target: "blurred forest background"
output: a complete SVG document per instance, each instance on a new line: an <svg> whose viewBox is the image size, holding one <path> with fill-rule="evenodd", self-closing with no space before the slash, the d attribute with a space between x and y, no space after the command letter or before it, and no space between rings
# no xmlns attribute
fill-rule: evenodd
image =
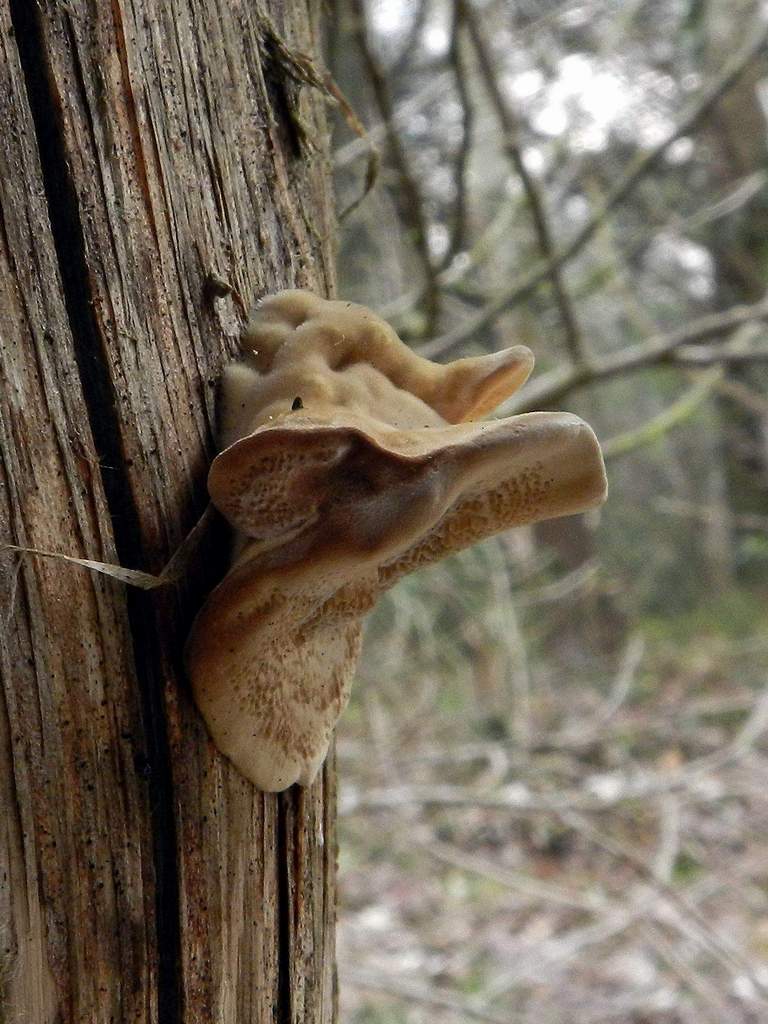
<svg viewBox="0 0 768 1024"><path fill-rule="evenodd" d="M335 0L328 50L333 75L369 132L361 139L339 118L335 150L341 228L340 293L385 315L417 350L441 360L523 342L535 351L538 366L525 390L501 410L570 409L591 422L605 446L611 492L604 510L504 535L400 584L373 612L351 706L339 729L341 872L339 971L345 1024L414 1024L436 1020L596 1024L735 1024L768 1020L768 303L768 13L756 0ZM375 184L361 202L374 144L382 156Z"/></svg>

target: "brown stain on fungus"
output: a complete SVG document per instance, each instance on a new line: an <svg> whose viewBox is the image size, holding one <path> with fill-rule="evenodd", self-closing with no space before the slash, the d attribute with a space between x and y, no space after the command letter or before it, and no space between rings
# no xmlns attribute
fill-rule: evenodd
<svg viewBox="0 0 768 1024"><path fill-rule="evenodd" d="M510 527L587 510L605 500L606 484L601 452L592 430L577 417L563 413L534 413L486 422L479 419L524 384L534 362L528 349L518 346L491 355L440 365L419 357L402 343L390 326L362 306L322 299L303 291L285 291L261 301L242 339L243 359L224 370L220 407L221 449L207 478L211 499L237 532L232 568L198 614L185 652L195 697L216 746L261 790L274 791L311 783L325 758L334 726L347 701L359 649L362 618L382 592L403 575Z"/></svg>

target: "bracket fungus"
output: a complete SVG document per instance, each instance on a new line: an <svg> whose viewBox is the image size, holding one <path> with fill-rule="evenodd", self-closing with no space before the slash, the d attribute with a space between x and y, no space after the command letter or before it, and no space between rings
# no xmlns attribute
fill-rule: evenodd
<svg viewBox="0 0 768 1024"><path fill-rule="evenodd" d="M280 791L295 783L310 785L326 756L334 727L346 703L360 645L362 619L379 595L404 575L510 527L587 510L605 499L606 483L600 450L592 429L572 414L541 412L488 421L480 419L524 383L534 365L531 351L519 345L491 355L439 365L418 356L379 318L361 305L321 299L304 291L284 291L260 302L242 338L243 360L225 368L220 397L221 451L211 465L208 482L211 499L236 531L232 567L197 616L185 656L195 698L215 744L260 790Z"/></svg>

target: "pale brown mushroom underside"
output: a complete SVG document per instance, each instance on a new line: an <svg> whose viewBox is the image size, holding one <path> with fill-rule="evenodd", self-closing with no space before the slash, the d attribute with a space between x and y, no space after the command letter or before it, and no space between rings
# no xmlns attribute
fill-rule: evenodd
<svg viewBox="0 0 768 1024"><path fill-rule="evenodd" d="M522 385L533 365L531 352L519 346L488 356L439 365L418 357L373 312L352 303L326 301L306 292L288 290L260 302L243 339L244 359L225 370L221 395L221 452L212 464L208 484L212 500L236 530L234 565L197 616L185 653L195 698L216 746L258 787L269 792L312 782L327 753L335 724L346 703L359 650L362 618L382 592L407 573L510 527L585 510L605 500L606 484L600 448L591 429L577 417L562 413L535 413L492 421L476 421Z"/></svg>

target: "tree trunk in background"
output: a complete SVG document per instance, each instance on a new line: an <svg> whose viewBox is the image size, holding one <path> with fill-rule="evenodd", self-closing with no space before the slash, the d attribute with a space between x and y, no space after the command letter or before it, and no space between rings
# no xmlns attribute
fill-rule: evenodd
<svg viewBox="0 0 768 1024"><path fill-rule="evenodd" d="M730 514L763 514L768 496L768 406L765 401L767 377L764 365L729 367L729 379L754 398L750 403L722 394L718 399L723 427L721 445L724 480L718 500L708 503L716 514L707 532L716 544L719 530L722 551L735 532L730 521ZM717 193L726 197L753 174L764 172L768 158L768 123L757 91L764 74L764 62L755 62L718 104L704 130L713 155L709 175ZM765 180L760 189L739 212L712 224L704 240L715 260L716 306L724 310L734 304L760 301L765 295L768 266L768 192ZM705 23L705 72L721 65L743 41L744 26L753 24L761 6L754 0L740 0L733 7L709 6ZM764 560L751 571L758 580L764 576ZM739 564L732 541L729 552L732 569Z"/></svg>
<svg viewBox="0 0 768 1024"><path fill-rule="evenodd" d="M205 296L211 272L231 282L246 300L292 284L333 293L327 139L321 97L292 79L290 52L317 52L319 2L214 4L206 0L60 0L0 0L0 540L158 572L206 507L205 474L212 451L215 387L221 366L233 354L239 325L233 301ZM0 554L0 666L0 1021L166 1024L331 1021L334 1016L333 973L335 798L332 767L310 790L264 797L217 754L191 701L180 658L191 618L226 563L226 531L216 527L180 588L143 593L59 560Z"/></svg>

